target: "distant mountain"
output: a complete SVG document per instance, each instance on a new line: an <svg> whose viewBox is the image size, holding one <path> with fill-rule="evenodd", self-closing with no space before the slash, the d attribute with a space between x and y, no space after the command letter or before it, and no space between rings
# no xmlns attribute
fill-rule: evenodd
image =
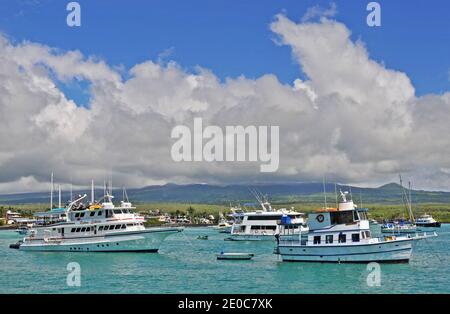
<svg viewBox="0 0 450 314"><path fill-rule="evenodd" d="M249 190L254 188L264 195L268 195L270 200L275 203L302 202L323 202L323 183L277 183L276 184L232 185L218 186L220 185L196 184L182 185L170 184L132 189L128 190L129 199L134 203L153 202L184 202L218 204L254 202L255 198ZM402 189L400 185L394 183L390 183L376 188L362 188L354 186L340 185L336 186L337 191L342 190L351 192L356 203L388 203L397 204L402 203ZM50 192L32 193L0 195L0 204L15 204L48 203ZM450 203L450 192L435 192L415 190L411 192L413 202L424 203ZM334 201L335 184L326 184L327 198ZM121 190L115 190L116 199L123 199ZM62 193L62 199L66 200L70 198L69 192ZM88 191L75 191L74 195L91 193ZM95 194L98 196L103 194L103 190L98 189ZM53 202L58 202L56 194Z"/></svg>

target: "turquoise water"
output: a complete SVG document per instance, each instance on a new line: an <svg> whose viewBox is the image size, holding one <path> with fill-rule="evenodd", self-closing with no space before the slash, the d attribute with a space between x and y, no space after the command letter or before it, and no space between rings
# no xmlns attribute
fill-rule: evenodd
<svg viewBox="0 0 450 314"><path fill-rule="evenodd" d="M23 252L9 248L9 244L16 242L21 237L13 231L0 231L0 293L450 293L450 224L438 229L439 237L430 239L416 243L413 252L413 256L409 264L381 264L381 287L369 287L366 282L369 272L364 264L282 263L273 253L274 243L266 242L238 242L224 241L225 235L207 228L187 228L184 232L167 238L158 254L98 253L51 253ZM217 261L214 255L222 250L230 252L235 251L256 253L252 261ZM68 273L66 269L68 262L78 262L81 267L81 287L68 287L66 283ZM197 240L197 235L209 235L209 240Z"/></svg>

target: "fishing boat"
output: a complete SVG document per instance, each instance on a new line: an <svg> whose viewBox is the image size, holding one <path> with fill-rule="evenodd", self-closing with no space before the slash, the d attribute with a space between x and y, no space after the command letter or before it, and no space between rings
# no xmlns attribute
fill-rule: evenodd
<svg viewBox="0 0 450 314"><path fill-rule="evenodd" d="M416 225L419 227L440 227L441 225L441 223L435 220L432 216L428 214L424 214L416 219Z"/></svg>
<svg viewBox="0 0 450 314"><path fill-rule="evenodd" d="M295 235L299 235L307 232L308 228L304 220L303 213L297 212L293 210L281 209L277 210L273 209L267 198L255 192L255 196L259 202L261 207L261 210L252 211L239 213L239 215L235 215L235 220L232 226L230 236L225 240L236 241L275 241L275 235L280 234L286 226L286 224L280 224L281 220L289 220L291 232Z"/></svg>
<svg viewBox="0 0 450 314"><path fill-rule="evenodd" d="M216 255L216 256L218 260L249 260L253 258L254 256L254 254L250 253L226 253L222 252Z"/></svg>
<svg viewBox="0 0 450 314"><path fill-rule="evenodd" d="M134 213L135 207L125 198L118 207L113 204L112 186L106 193L107 188L105 186L105 195L97 202L94 198L94 186L92 182L92 194L91 201L87 204L83 201L87 198L86 194L71 202L64 209L65 220L56 222L52 221L47 223L44 216L44 224L33 226L25 238L9 247L25 251L87 252L157 252L165 238L173 234L183 231L183 228L144 228L144 218Z"/></svg>
<svg viewBox="0 0 450 314"><path fill-rule="evenodd" d="M436 233L429 234L403 235L399 236L391 235L378 238L372 238L368 219L358 211L357 207L346 192L340 191L340 200L336 209L330 209L326 208L310 214L308 221L309 231L305 240L298 236L294 241L290 233L287 238L281 233L275 251L280 255L283 261L300 262L329 262L342 263L346 262L355 263L380 262L409 262L412 252L412 244L416 240L437 236ZM289 233L289 228L284 231Z"/></svg>

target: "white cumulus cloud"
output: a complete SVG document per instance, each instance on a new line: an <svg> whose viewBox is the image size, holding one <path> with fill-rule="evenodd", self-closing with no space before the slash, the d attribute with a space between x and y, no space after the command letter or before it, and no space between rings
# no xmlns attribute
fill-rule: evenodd
<svg viewBox="0 0 450 314"><path fill-rule="evenodd" d="M174 62L160 63L149 60L132 66L124 79L118 69L102 60L87 56L78 51L63 52L40 44L28 42L16 44L0 36L0 191L7 192L41 189L53 170L60 182L84 185L92 178L101 180L112 175L117 184L140 186L148 184L202 182L216 183L262 181L293 181L320 180L324 174L330 178L351 183L374 184L395 180L399 171L412 178L416 186L447 190L450 182L450 139L450 93L417 97L413 86L407 75L371 60L362 41L351 41L351 32L344 24L325 18L334 15L332 6L328 11L311 11L310 16L299 24L282 15L277 15L270 28L278 37L277 43L291 47L294 58L307 78L288 84L281 83L276 76L268 74L256 79L241 77L220 80L212 71L200 67L194 72L185 70ZM192 126L194 117L202 117L205 125L280 125L280 167L278 173L260 174L259 163L217 162L176 163L169 157L173 141L170 137L172 128L180 124ZM74 80L89 82L90 102L86 107L78 106L58 88L60 82L67 83ZM320 14L320 21L312 22L311 17Z"/></svg>

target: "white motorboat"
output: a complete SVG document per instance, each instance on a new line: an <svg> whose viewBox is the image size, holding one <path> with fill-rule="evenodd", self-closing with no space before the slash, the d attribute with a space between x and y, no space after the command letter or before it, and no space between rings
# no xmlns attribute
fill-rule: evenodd
<svg viewBox="0 0 450 314"><path fill-rule="evenodd" d="M23 226L19 227L19 228L15 230L18 234L22 235L26 235L27 234L29 230L28 227L24 226Z"/></svg>
<svg viewBox="0 0 450 314"><path fill-rule="evenodd" d="M54 251L77 252L157 252L164 239L170 235L181 232L183 228L144 228L144 218L134 213L134 208L128 200L123 200L119 206L115 206L112 201L112 187L100 201L96 202L92 191L92 201L86 206L83 202L87 195L82 196L72 202L64 209L65 217L64 221L51 222L33 226L26 237L18 243L10 246L24 251Z"/></svg>
<svg viewBox="0 0 450 314"><path fill-rule="evenodd" d="M232 224L229 223L225 218L222 213L219 213L219 217L218 224L214 226L211 226L211 229L212 228L219 231L220 232L229 233L229 231L231 231Z"/></svg>
<svg viewBox="0 0 450 314"><path fill-rule="evenodd" d="M416 219L416 225L419 227L440 227L441 225L441 223L435 220L431 215L425 214Z"/></svg>
<svg viewBox="0 0 450 314"><path fill-rule="evenodd" d="M366 217L357 210L357 206L348 197L348 192L341 193L341 199L336 209L324 209L316 213L310 214L308 220L309 232L305 241L299 236L294 241L289 233L287 239L281 233L275 253L280 254L283 261L311 262L350 262L354 263L379 262L408 262L411 256L413 241L429 237L437 236L436 233L397 236L392 235L379 238L372 238L369 223Z"/></svg>

